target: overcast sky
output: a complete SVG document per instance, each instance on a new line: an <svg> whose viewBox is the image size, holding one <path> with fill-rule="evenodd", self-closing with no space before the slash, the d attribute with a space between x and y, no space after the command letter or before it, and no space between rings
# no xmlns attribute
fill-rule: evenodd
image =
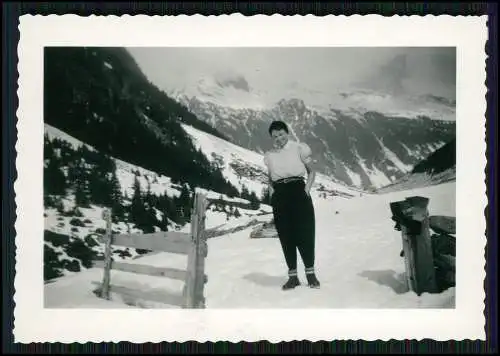
<svg viewBox="0 0 500 356"><path fill-rule="evenodd" d="M308 48L187 48L162 48L128 48L147 77L162 89L175 89L191 84L203 76L240 74L246 78L251 87L260 89L285 87L294 84L313 89L327 89L349 87L359 83L375 88L397 82L402 83L408 93L431 93L455 99L456 63L455 48L403 48L399 47L387 48L340 48L336 47Z"/></svg>

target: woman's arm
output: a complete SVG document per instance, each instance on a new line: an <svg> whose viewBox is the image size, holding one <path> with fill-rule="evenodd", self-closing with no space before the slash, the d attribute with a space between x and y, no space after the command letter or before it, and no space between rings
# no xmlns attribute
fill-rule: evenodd
<svg viewBox="0 0 500 356"><path fill-rule="evenodd" d="M310 190L314 182L316 175L316 174L311 164L309 163L304 163L307 173L307 180L305 188L305 190L308 195L310 194Z"/></svg>
<svg viewBox="0 0 500 356"><path fill-rule="evenodd" d="M312 165L312 150L307 144L303 143L300 146L299 154L300 152L300 157L306 169L307 173L307 180L305 188L305 190L308 195L310 194L310 190L314 182L316 176L315 171Z"/></svg>
<svg viewBox="0 0 500 356"><path fill-rule="evenodd" d="M274 192L273 186L273 182L271 176L271 171L269 165L269 159L267 155L266 153L264 156L264 162L267 168L268 185L269 195L271 198Z"/></svg>
<svg viewBox="0 0 500 356"><path fill-rule="evenodd" d="M269 195L271 198L274 192L273 183L273 182L271 178L270 174L268 174L268 183L269 191Z"/></svg>

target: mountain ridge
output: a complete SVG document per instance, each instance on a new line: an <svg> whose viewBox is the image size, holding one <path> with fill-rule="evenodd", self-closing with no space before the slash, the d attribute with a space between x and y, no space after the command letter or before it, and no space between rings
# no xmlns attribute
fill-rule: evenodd
<svg viewBox="0 0 500 356"><path fill-rule="evenodd" d="M415 187L420 187L441 184L456 180L456 139L454 138L430 154L416 165L405 175L389 185L377 189L374 193L383 194L391 192L412 189Z"/></svg>
<svg viewBox="0 0 500 356"><path fill-rule="evenodd" d="M326 116L308 106L300 98L282 99L272 109L261 110L248 108L240 109L225 107L193 97L189 99L180 95L178 98L189 110L206 123L216 127L228 137L230 141L246 148L262 153L269 148L271 144L267 131L270 121L281 120L288 124L293 138L305 142L311 146L319 170L323 173L334 177L351 186L362 189L372 189L389 184L405 174L407 170L455 136L455 122L435 119L425 116L419 116L415 118L387 116L377 111L360 112L355 110L345 111L332 108Z"/></svg>

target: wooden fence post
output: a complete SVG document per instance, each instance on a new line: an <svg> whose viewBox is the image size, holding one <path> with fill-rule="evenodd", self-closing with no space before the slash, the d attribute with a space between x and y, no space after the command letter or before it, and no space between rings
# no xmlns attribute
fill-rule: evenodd
<svg viewBox="0 0 500 356"><path fill-rule="evenodd" d="M429 199L424 197L414 196L401 201L390 203L391 210L393 215L392 219L396 222L395 229L402 231L403 247L407 279L410 288L419 295L424 292L433 293L437 293L438 289L436 279L432 243L430 234L428 206Z"/></svg>
<svg viewBox="0 0 500 356"><path fill-rule="evenodd" d="M111 262L112 227L111 210L105 209L102 215L106 222L106 238L104 260L104 272L101 293L101 297L109 300L110 273L112 260Z"/></svg>
<svg viewBox="0 0 500 356"><path fill-rule="evenodd" d="M184 297L185 301L184 308L205 308L205 299L203 293L206 277L204 272L205 258L208 252L207 243L205 233L205 213L207 205L207 198L202 194L196 191L192 208L191 219L191 248L188 255L187 277L184 292Z"/></svg>
<svg viewBox="0 0 500 356"><path fill-rule="evenodd" d="M195 308L205 308L204 286L207 281L207 277L205 271L205 259L208 254L208 250L207 237L205 233L205 223L206 211L208 202L205 196L199 193L194 205L197 211L196 218L198 219L196 240L197 252L197 256L195 270L196 281L195 286Z"/></svg>

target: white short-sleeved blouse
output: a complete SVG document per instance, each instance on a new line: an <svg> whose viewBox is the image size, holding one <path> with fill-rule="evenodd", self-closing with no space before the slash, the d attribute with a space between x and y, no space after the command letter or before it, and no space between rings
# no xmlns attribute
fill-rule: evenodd
<svg viewBox="0 0 500 356"><path fill-rule="evenodd" d="M295 141L288 141L286 145L282 149L272 150L265 153L264 158L264 162L267 167L272 180L275 181L279 179L297 176L303 176L307 173L306 168L304 163L308 163L311 162L311 149L307 144Z"/></svg>

